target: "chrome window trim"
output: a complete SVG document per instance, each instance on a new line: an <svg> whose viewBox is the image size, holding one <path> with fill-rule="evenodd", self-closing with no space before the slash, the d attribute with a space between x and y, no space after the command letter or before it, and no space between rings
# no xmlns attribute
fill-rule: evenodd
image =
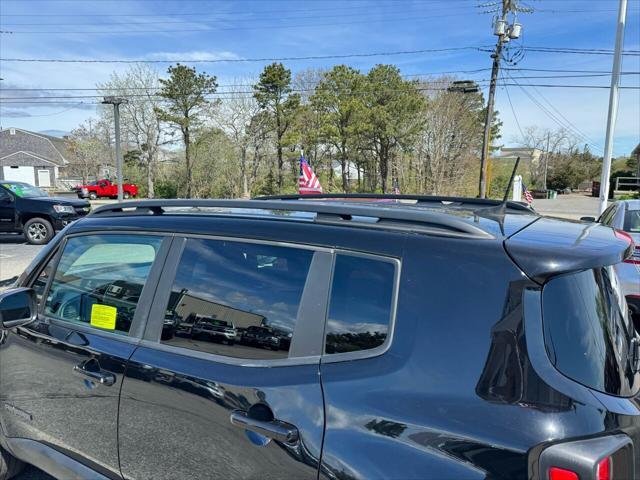
<svg viewBox="0 0 640 480"><path fill-rule="evenodd" d="M332 270L330 291L326 309L325 330L323 337L323 346L322 363L334 363L366 359L380 356L386 353L391 347L395 333L401 273L401 263L400 259L383 255L339 249L334 250L334 258ZM328 321L336 260L338 255L344 255L360 257L394 264L395 268L391 308L388 333L383 344L375 348L351 352L338 353L332 354L326 353L326 338Z"/></svg>
<svg viewBox="0 0 640 480"><path fill-rule="evenodd" d="M146 339L141 339L139 346L187 357L196 358L207 361L211 361L222 364L246 367L279 367L318 364L320 359L319 355L315 356L293 357L274 359L248 359L236 357L230 357L187 348L168 345L157 341Z"/></svg>
<svg viewBox="0 0 640 480"><path fill-rule="evenodd" d="M52 256L47 258L54 260L54 267L43 294L44 301L38 308L38 319L46 324L52 324L76 329L80 331L97 335L107 338L124 340L128 343L137 343L142 337L147 321L148 312L154 296L155 290L170 248L173 235L155 232L148 232L144 231L132 232L120 230L97 231L86 231L68 234L61 242ZM127 334L118 334L103 330L80 323L70 321L46 315L44 309L52 284L67 243L70 238L97 236L116 235L155 237L161 237L162 241L153 262L136 307L136 311L132 320L131 328ZM43 266L38 272L38 276L47 265L44 261ZM30 283L34 282L37 276L34 276Z"/></svg>
<svg viewBox="0 0 640 480"><path fill-rule="evenodd" d="M315 253L329 253L333 258L334 249L312 245L272 240L268 240L231 236L196 234L176 234L176 238L169 252L165 268L160 278L148 317L147 326L140 345L145 347L194 358L212 361L223 364L248 367L276 367L302 365L319 364L321 355L304 355L275 359L251 359L236 357L230 357L207 352L164 344L160 339L162 327L162 322L153 322L153 318L163 317L184 249L189 239L199 239L275 246L303 250L313 251L314 253L307 276L308 281L316 257ZM300 352L318 350L312 345L303 345L301 348L299 344L295 348ZM318 337L323 339L324 322L318 329ZM295 345L293 340L300 322L296 322L292 339L292 347ZM305 297L306 281L299 307L299 311ZM323 298L325 319L328 298Z"/></svg>

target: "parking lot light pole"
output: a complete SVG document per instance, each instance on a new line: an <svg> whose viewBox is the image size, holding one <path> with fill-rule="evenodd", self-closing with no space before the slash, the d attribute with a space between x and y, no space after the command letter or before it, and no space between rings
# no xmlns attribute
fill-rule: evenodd
<svg viewBox="0 0 640 480"><path fill-rule="evenodd" d="M607 207L610 187L610 179L613 148L613 139L617 115L619 95L620 73L626 16L627 6L627 0L620 0L619 7L617 25L617 30L612 71L607 124L604 153L600 187L599 202L599 214L602 214Z"/></svg>
<svg viewBox="0 0 640 480"><path fill-rule="evenodd" d="M128 102L124 98L112 96L106 96L102 102L104 104L110 104L114 106L115 137L116 170L117 174L117 194L118 202L123 202L123 184L122 159L120 145L120 141L119 108L120 104Z"/></svg>

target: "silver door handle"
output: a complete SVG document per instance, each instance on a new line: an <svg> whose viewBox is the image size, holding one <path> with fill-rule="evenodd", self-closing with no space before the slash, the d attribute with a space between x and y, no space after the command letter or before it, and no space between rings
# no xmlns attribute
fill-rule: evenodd
<svg viewBox="0 0 640 480"><path fill-rule="evenodd" d="M276 420L270 421L264 421L253 419L244 411L236 410L230 414L230 420L232 425L249 430L278 441L289 444L293 444L297 442L299 438L299 433L297 428L290 424Z"/></svg>
<svg viewBox="0 0 640 480"><path fill-rule="evenodd" d="M92 380L101 385L108 386L114 385L116 381L116 376L110 373L96 372L87 370L80 365L73 366L73 372L76 374L88 377Z"/></svg>

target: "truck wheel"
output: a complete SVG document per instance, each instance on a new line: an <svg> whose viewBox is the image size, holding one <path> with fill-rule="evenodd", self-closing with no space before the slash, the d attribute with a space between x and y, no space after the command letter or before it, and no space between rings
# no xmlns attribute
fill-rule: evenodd
<svg viewBox="0 0 640 480"><path fill-rule="evenodd" d="M98 197L96 192L90 192L89 194L89 198L92 200L96 200Z"/></svg>
<svg viewBox="0 0 640 480"><path fill-rule="evenodd" d="M1 448L0 449L0 480L7 480L17 475L24 467L24 463L17 459Z"/></svg>
<svg viewBox="0 0 640 480"><path fill-rule="evenodd" d="M47 243L54 237L54 231L50 222L44 219L36 217L31 219L26 222L23 229L27 242L33 245L42 245Z"/></svg>
<svg viewBox="0 0 640 480"><path fill-rule="evenodd" d="M125 191L123 194L123 198L125 199L129 199L131 197L130 193Z"/></svg>

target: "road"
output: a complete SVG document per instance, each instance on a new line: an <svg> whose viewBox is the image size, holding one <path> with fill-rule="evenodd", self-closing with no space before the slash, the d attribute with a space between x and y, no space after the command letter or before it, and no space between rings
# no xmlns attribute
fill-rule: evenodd
<svg viewBox="0 0 640 480"><path fill-rule="evenodd" d="M599 198L576 193L567 195L560 195L555 199L535 199L532 206L540 213L544 215L558 217L573 219L578 219L584 216L598 217Z"/></svg>

